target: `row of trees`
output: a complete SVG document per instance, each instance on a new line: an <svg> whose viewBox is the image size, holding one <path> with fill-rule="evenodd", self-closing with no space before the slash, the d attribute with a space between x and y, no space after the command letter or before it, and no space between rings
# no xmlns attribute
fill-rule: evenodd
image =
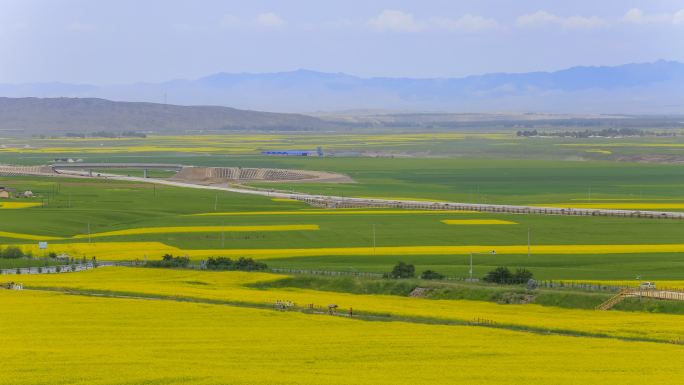
<svg viewBox="0 0 684 385"><path fill-rule="evenodd" d="M533 273L525 268L519 268L512 272L508 267L499 267L487 273L483 280L490 283L507 284L525 284L533 278ZM398 262L393 268L391 272L384 274L384 277L397 279L406 278L412 278L416 277L415 266L404 262ZM420 274L420 279L443 279L444 275L432 270L426 270Z"/></svg>
<svg viewBox="0 0 684 385"><path fill-rule="evenodd" d="M632 137L655 136L676 136L676 132L655 132L629 128L606 128L599 130L565 131L549 132L540 132L535 129L531 130L517 131L517 136L522 137L535 137L539 136L552 137L565 137L578 138L601 137L607 138L620 137Z"/></svg>
<svg viewBox="0 0 684 385"><path fill-rule="evenodd" d="M204 267L209 270L228 270L251 271L261 271L267 269L267 265L262 262L256 261L251 258L240 257L239 259L235 260L225 257L217 257L215 258L211 257L205 262Z"/></svg>
<svg viewBox="0 0 684 385"><path fill-rule="evenodd" d="M487 282L502 284L521 284L526 283L533 278L533 273L525 268L518 268L515 272L511 272L511 270L506 267L497 267L497 268L487 273L483 280Z"/></svg>
<svg viewBox="0 0 684 385"><path fill-rule="evenodd" d="M175 268L183 268L188 266L190 261L187 256L179 256L175 257L170 254L165 254L162 256L162 260L154 261L147 261L145 264L146 267Z"/></svg>
<svg viewBox="0 0 684 385"><path fill-rule="evenodd" d="M209 270L222 270L255 271L262 271L267 269L267 264L248 258L241 257L236 260L226 257L210 257L200 266L203 268ZM149 261L145 263L145 267L170 268L185 268L189 266L191 260L186 256L174 256L170 254L163 255L161 260Z"/></svg>
<svg viewBox="0 0 684 385"><path fill-rule="evenodd" d="M100 138L109 138L130 137L134 137L145 138L147 134L133 131L126 131L119 133L115 132L103 131L97 131L89 134L83 133L67 132L64 136L71 138L86 138L87 136L91 137Z"/></svg>
<svg viewBox="0 0 684 385"><path fill-rule="evenodd" d="M412 264L408 264L404 262L400 262L394 266L393 270L389 273L383 274L387 278L392 278L396 279L405 278L415 278L415 266ZM431 270L427 270L422 272L420 276L421 279L442 279L445 277L443 275L435 271Z"/></svg>

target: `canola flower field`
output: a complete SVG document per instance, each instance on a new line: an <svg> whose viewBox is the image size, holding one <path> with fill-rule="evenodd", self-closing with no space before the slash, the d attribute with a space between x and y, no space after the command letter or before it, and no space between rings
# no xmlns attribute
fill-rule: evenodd
<svg viewBox="0 0 684 385"><path fill-rule="evenodd" d="M9 201L7 202L0 202L0 209L21 209L25 208L41 206L43 204L39 202L21 202Z"/></svg>
<svg viewBox="0 0 684 385"><path fill-rule="evenodd" d="M441 220L442 223L449 225L513 225L518 223L510 221L501 220L493 219L455 219L457 220L451 219Z"/></svg>
<svg viewBox="0 0 684 385"><path fill-rule="evenodd" d="M111 237L129 235L152 234L194 233L233 232L261 232L284 231L314 231L320 229L318 225L305 225L274 225L252 226L188 226L166 227L134 228L123 230L85 234L80 234L69 237L58 237L30 234L26 234L0 231L0 236L8 238L26 239L33 240L52 240L79 239L103 237Z"/></svg>
<svg viewBox="0 0 684 385"><path fill-rule="evenodd" d="M186 255L195 260L201 260L212 256L247 257L258 259L274 259L298 257L335 256L363 256L367 255L390 256L465 255L471 253L487 253L493 250L498 254L528 254L528 245L479 245L457 246L396 246L374 247L326 248L244 249L182 249L158 242L115 242L79 243L55 244L54 249L74 256L99 257L104 260L118 261L139 259L144 255L148 256L168 253L180 255ZM627 245L537 245L533 250L534 254L551 255L581 255L661 253L684 253L684 244L657 244L649 245L629 244ZM36 255L39 251L37 244L23 245L17 244L10 246L17 246ZM35 237L35 241L47 238Z"/></svg>
<svg viewBox="0 0 684 385"><path fill-rule="evenodd" d="M263 290L244 286L259 282L279 279L284 276L262 273L210 272L140 268L105 267L81 273L50 275L34 275L21 277L25 286L35 288L59 288L148 295L217 300L239 303L267 305L279 300L293 301L303 307L309 304L326 305L333 302L343 310L351 307L358 312L468 322L477 319L485 319L501 325L547 331L565 331L571 333L597 335L620 338L645 339L664 342L684 340L684 323L679 315L664 315L642 313L598 312L591 310L562 309L535 305L501 305L487 302L458 300L430 300L382 295L361 295L292 288Z"/></svg>
<svg viewBox="0 0 684 385"><path fill-rule="evenodd" d="M13 353L3 355L3 369L0 373L0 385L24 385L60 382L75 384L167 384L182 383L205 384L348 384L350 379L359 384L465 383L474 384L536 384L619 383L623 384L676 383L684 374L679 361L681 346L666 344L532 334L479 327L426 325L398 322L369 322L337 317L194 303L86 297L34 291L14 292L0 290L0 302L12 311L12 317L0 317L0 341L4 349ZM522 361L530 370L519 370ZM55 365L56 351L59 355L59 365ZM661 365L669 362L665 371Z"/></svg>

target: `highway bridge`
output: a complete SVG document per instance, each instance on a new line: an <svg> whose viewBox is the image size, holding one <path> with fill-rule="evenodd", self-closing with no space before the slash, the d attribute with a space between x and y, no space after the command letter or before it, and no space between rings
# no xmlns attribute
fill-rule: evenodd
<svg viewBox="0 0 684 385"><path fill-rule="evenodd" d="M185 166L178 164L144 163L94 163L72 162L56 162L49 165L55 173L60 173L60 170L88 170L89 176L92 176L92 170L109 169L142 169L144 173L144 178L147 178L147 173L148 169L180 170Z"/></svg>

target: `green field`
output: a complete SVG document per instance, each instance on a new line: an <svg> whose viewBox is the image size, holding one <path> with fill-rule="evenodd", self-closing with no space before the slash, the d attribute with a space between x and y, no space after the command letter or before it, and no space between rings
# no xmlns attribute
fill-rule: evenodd
<svg viewBox="0 0 684 385"><path fill-rule="evenodd" d="M412 246L527 246L528 230L531 235L531 256L524 252L477 255L474 261L476 276L500 265L529 268L541 279L632 279L638 275L646 279L684 279L684 259L679 252L591 252L554 254L534 249L546 245L643 245L680 244L684 222L624 218L568 217L447 212L390 214L336 215L317 214L301 215L311 208L299 202L273 202L269 198L138 183L82 179L23 177L0 177L0 184L36 192L43 207L1 211L4 232L66 238L50 241L50 249L59 252L62 243L87 242L86 234L147 227L317 225L321 230L272 232L244 231L122 235L96 238L91 242L160 242L183 250L336 248ZM417 140L395 138L384 142L360 135L333 135L330 139L332 149L356 146L365 150L417 153L427 146L448 157L351 157L289 158L223 153L215 148L237 147L229 135L213 144L214 148L207 148L210 138L195 137L185 140L169 137L102 141L97 152L87 149L98 140L30 140L40 151L0 152L0 161L38 165L56 157L74 156L89 162L160 162L218 166L294 168L340 172L351 176L357 183L339 184L310 183L288 184L255 184L287 190L345 196L436 199L480 203L525 204L648 204L676 212L684 202L680 187L684 186L684 171L677 165L618 162L611 160L591 160L607 154L585 153L582 146L564 146L570 139L551 139L543 146L544 139L521 139L504 135L439 138L420 133ZM469 252L462 250L458 253L423 255L402 254L382 255L333 255L267 259L270 267L385 272L399 260L416 264L419 269L431 268L448 275L466 276ZM615 151L648 150L657 155L677 151L679 138L652 138L639 143L629 138L612 144ZM256 135L241 145L249 148L249 142L312 145L321 137L274 138ZM516 225L453 226L440 222L449 219L492 219L510 221ZM580 151L588 157L548 160L547 148L559 149L554 155ZM298 214L192 216L200 213L291 212ZM33 244L35 240L19 239L0 234L0 242L7 244ZM184 145L178 152L149 151L156 146L167 148ZM137 153L118 150L145 145L148 152ZM117 173L138 175L140 170L109 170ZM478 158L464 157L473 149L479 149ZM599 144L600 140L590 139L579 144ZM50 146L59 146L59 153L49 153ZM159 171L153 177L169 176L168 172ZM660 147L666 139L674 148ZM510 149L524 147L525 154ZM501 145L511 139L515 145ZM633 147L625 146L624 141L633 142ZM196 145L195 153L187 148Z"/></svg>
<svg viewBox="0 0 684 385"><path fill-rule="evenodd" d="M250 195L99 178L72 178L0 176L0 185L35 192L35 199L11 198L14 205L0 206L0 248L18 247L38 258L0 259L0 269L59 263L43 257L48 251L78 259L150 261L167 253L189 257L193 265L211 256L251 257L290 274L137 267L103 267L84 272L1 276L0 283L21 282L27 291L0 290L0 302L9 314L0 318L0 344L9 351L0 375L0 384L120 384L343 384L466 383L471 384L679 383L684 301L628 298L608 311L594 310L621 289L607 284L557 282L579 280L614 281L629 285L646 280L681 288L684 281L684 220L556 216L384 209L317 209L300 202ZM320 170L347 173L355 183L253 183L259 187L342 196L429 199L467 202L536 205L600 205L607 208L642 206L653 210L684 211L684 169L675 164L627 162L625 156L678 155L680 138L619 139L632 144L609 147L602 140L520 139L508 134L421 134L393 135L283 135L160 137L135 140L13 139L10 144L30 143L31 149L1 148L0 163L34 165L65 157L82 158L86 162L140 162ZM540 287L465 281L473 251L473 276L480 279L496 267L527 268L542 283ZM359 156L288 158L259 156L261 149L315 147L325 139L331 149L365 152ZM388 279L369 274L350 277L343 272L387 273L399 261L414 264L417 274L429 269L448 276L450 280ZM141 169L101 169L105 172L141 176ZM336 273L329 277L294 270L326 270ZM151 172L150 177L163 178L172 174L164 170ZM280 300L292 302L292 307L275 311ZM328 315L330 303L339 306L335 317ZM36 248L39 241L49 241L46 252ZM667 359L675 363L672 370L660 367ZM601 147L560 146L575 143Z"/></svg>

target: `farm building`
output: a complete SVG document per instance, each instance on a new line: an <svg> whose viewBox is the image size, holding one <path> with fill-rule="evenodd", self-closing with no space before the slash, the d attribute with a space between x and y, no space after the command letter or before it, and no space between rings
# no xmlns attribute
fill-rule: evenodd
<svg viewBox="0 0 684 385"><path fill-rule="evenodd" d="M0 186L0 198L11 198L16 192L16 190L17 189Z"/></svg>

